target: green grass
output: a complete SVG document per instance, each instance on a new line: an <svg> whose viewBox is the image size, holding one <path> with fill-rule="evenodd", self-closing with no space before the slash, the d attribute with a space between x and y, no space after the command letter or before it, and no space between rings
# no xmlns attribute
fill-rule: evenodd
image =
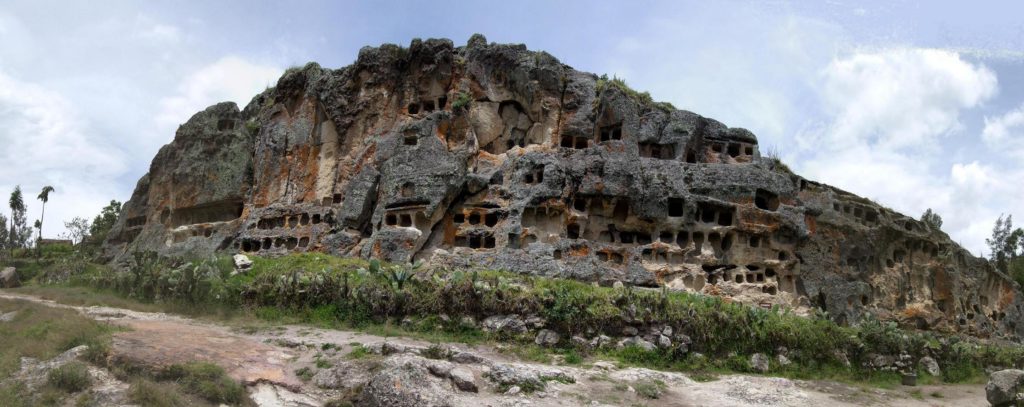
<svg viewBox="0 0 1024 407"><path fill-rule="evenodd" d="M208 401L215 403L241 404L247 400L247 396L243 386L227 376L223 368L213 364L202 362L194 362L181 365L171 365L158 374L158 379L166 381L173 381L182 387L187 392L198 396Z"/></svg>
<svg viewBox="0 0 1024 407"><path fill-rule="evenodd" d="M53 308L24 301L16 301L0 299L0 313L16 311L16 315L12 321L0 324L0 379L7 378L20 367L20 357L30 357L42 360L47 360L69 349L82 344L105 344L114 328L82 316L75 311Z"/></svg>
<svg viewBox="0 0 1024 407"><path fill-rule="evenodd" d="M352 350L344 357L351 360L365 358L372 355L372 352L367 348L360 344L358 344L353 346Z"/></svg>
<svg viewBox="0 0 1024 407"><path fill-rule="evenodd" d="M175 407L189 405L185 397L181 394L179 389L172 383L159 383L148 379L140 378L132 382L130 386L128 395L130 401L141 406L164 407Z"/></svg>
<svg viewBox="0 0 1024 407"><path fill-rule="evenodd" d="M649 399L659 399L667 388L667 384L660 380L640 380L632 384L632 386L639 396Z"/></svg>
<svg viewBox="0 0 1024 407"><path fill-rule="evenodd" d="M80 362L71 362L53 369L48 373L47 380L48 384L68 393L75 393L86 389L90 386L92 381L86 365Z"/></svg>
<svg viewBox="0 0 1024 407"><path fill-rule="evenodd" d="M597 81L596 86L597 93L600 94L611 88L617 89L636 101L644 105L650 105L667 112L677 109L670 102L655 102L649 93L645 91L643 92L638 91L628 86L625 80L614 76L610 80L606 74L600 76Z"/></svg>
<svg viewBox="0 0 1024 407"><path fill-rule="evenodd" d="M332 364L329 360L325 359L318 355L315 360L315 366L319 369L325 369L333 367L333 362Z"/></svg>
<svg viewBox="0 0 1024 407"><path fill-rule="evenodd" d="M302 380L306 382L310 381L315 374L313 370L307 366L295 370L294 373Z"/></svg>

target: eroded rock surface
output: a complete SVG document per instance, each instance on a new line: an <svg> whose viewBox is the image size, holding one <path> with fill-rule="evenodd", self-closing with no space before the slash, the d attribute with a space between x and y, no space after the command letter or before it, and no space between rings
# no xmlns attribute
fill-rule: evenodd
<svg viewBox="0 0 1024 407"><path fill-rule="evenodd" d="M865 312L916 327L991 336L1024 334L1021 299L1012 281L950 240L944 233L866 199L799 176L761 155L756 137L748 131L647 99L612 80L572 69L545 52L528 51L523 45L493 44L475 35L466 46L456 47L448 40L414 40L408 49L393 45L363 48L354 64L334 71L312 64L286 72L277 85L256 96L242 111L229 102L209 107L180 127L173 142L162 148L137 186L104 247L112 259L137 250L154 250L166 255L245 252L263 255L316 251L405 262L421 259L438 266L500 269L614 284L658 286L728 297L760 306L783 305L805 310L819 306L840 322L858 320Z"/></svg>
<svg viewBox="0 0 1024 407"><path fill-rule="evenodd" d="M20 279L16 270L14 267L7 267L0 270L0 288L14 288L20 286Z"/></svg>

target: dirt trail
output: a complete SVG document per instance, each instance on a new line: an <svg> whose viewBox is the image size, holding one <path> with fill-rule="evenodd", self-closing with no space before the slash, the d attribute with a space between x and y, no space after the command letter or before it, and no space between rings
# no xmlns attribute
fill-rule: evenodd
<svg viewBox="0 0 1024 407"><path fill-rule="evenodd" d="M891 390L867 389L833 382L796 380L744 375L729 375L710 382L696 382L682 374L630 368L620 370L610 363L597 363L591 368L556 366L519 362L489 346L469 346L462 344L445 344L455 351L475 356L470 360L461 360L457 365L469 371L471 380L480 386L479 392L464 392L449 388L445 401L454 405L493 406L639 405L662 406L796 406L817 405L842 406L982 406L987 404L983 385L953 385L906 387ZM413 353L432 344L405 338L389 338L349 331L323 329L301 326L283 326L260 330L236 329L173 315L97 306L86 307L65 305L33 296L0 292L0 298L29 301L50 306L76 310L84 315L131 328L114 334L111 350L112 359L154 367L199 360L219 364L233 377L249 386L251 396L260 405L304 406L321 404L342 394L344 390L319 388L316 380L303 381L294 373L298 369L316 366L317 358L338 366L347 364L344 357L356 342L385 353ZM556 370L574 378L576 383L549 382L545 391L530 394L503 394L482 378L493 366L502 364L529 370ZM657 399L644 398L631 386L638 382L657 379L668 385ZM349 372L341 376L370 376L372 372Z"/></svg>

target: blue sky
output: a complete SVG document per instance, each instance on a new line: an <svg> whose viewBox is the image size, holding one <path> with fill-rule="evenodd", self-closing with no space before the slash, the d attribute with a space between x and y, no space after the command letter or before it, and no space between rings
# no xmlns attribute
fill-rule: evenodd
<svg viewBox="0 0 1024 407"><path fill-rule="evenodd" d="M144 2L138 1L68 2L14 0L0 4L0 191L4 195L19 183L32 198L44 184L54 185L44 234L54 236L64 231L61 222L75 216L93 216L110 199L126 200L158 148L172 139L175 128L197 110L226 99L243 104L275 80L284 69L313 60L333 69L352 63L361 47L389 42L407 46L412 38L448 37L460 45L478 31L494 42L526 43L530 49L546 51L579 70L616 75L660 100L757 133L764 152L773 147L801 175L843 188L915 217L931 206L943 216L947 233L977 254L985 250L984 240L1000 213L1016 214L1024 224L1024 18L1024 6L1013 2L983 2L984 6L942 1L598 2L559 1L473 2ZM30 201L30 216L38 217L39 201Z"/></svg>

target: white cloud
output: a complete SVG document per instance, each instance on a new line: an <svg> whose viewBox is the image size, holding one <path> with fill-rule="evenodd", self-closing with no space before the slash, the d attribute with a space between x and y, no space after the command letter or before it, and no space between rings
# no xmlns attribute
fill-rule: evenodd
<svg viewBox="0 0 1024 407"><path fill-rule="evenodd" d="M995 118L985 117L984 121L985 125L982 134L982 138L988 146L998 153L1008 154L1011 159L1024 160L1024 103L1018 108Z"/></svg>
<svg viewBox="0 0 1024 407"><path fill-rule="evenodd" d="M804 174L877 201L914 218L930 207L945 218L944 230L974 253L982 251L987 230L998 215L995 191L1006 190L1005 179L997 176L999 170L976 162L954 163L943 152L945 136L963 131L960 115L990 100L998 91L996 75L984 65L969 63L953 52L943 50L901 48L873 51L859 51L842 58L834 58L816 79L821 81L817 87L822 107L820 118L810 121L795 137L798 158L794 166Z"/></svg>
<svg viewBox="0 0 1024 407"><path fill-rule="evenodd" d="M259 92L276 83L282 72L278 67L256 64L236 56L227 56L188 75L178 87L178 94L160 101L161 107L156 119L159 128L172 130L198 112L213 104L225 101L234 101L241 109Z"/></svg>
<svg viewBox="0 0 1024 407"><path fill-rule="evenodd" d="M55 91L36 84L23 82L0 72L0 169L0 196L6 197L15 185L22 185L29 211L30 223L39 216L36 194L45 185L54 185L57 189L48 205L44 234L52 237L63 230L62 221L75 216L87 216L98 211L107 197L116 196L116 176L124 171L124 157L122 151L101 138L92 136L87 124L66 97Z"/></svg>
<svg viewBox="0 0 1024 407"><path fill-rule="evenodd" d="M963 60L956 53L934 49L890 49L877 52L860 52L846 58L833 60L823 72L822 98L828 114L834 117L831 128L819 142L826 143L829 147L841 149L864 142L884 148L923 148L959 127L959 115L961 110L977 106L993 96L998 88L995 74L983 65L975 65Z"/></svg>

